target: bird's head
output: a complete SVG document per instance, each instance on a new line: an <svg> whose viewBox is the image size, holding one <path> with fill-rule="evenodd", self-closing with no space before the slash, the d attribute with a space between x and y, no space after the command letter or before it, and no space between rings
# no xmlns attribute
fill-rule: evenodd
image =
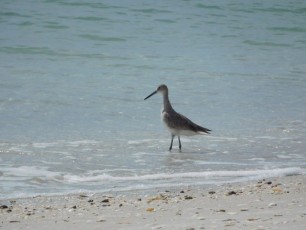
<svg viewBox="0 0 306 230"><path fill-rule="evenodd" d="M145 100L157 93L161 93L164 94L168 92L168 89L166 85L164 84L160 85L156 88L158 89L156 90L145 98L144 100Z"/></svg>

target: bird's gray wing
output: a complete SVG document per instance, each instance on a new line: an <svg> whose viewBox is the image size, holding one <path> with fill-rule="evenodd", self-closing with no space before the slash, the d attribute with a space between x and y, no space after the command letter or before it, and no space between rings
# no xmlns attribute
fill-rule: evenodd
<svg viewBox="0 0 306 230"><path fill-rule="evenodd" d="M208 129L198 125L193 122L189 119L183 115L174 111L173 112L167 113L166 112L163 118L164 120L170 128L176 129L187 130L191 130L195 132L202 132L209 133L211 130Z"/></svg>

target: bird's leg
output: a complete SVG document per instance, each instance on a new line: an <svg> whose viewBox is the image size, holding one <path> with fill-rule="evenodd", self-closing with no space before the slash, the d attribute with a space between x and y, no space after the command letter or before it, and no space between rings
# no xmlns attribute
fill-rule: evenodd
<svg viewBox="0 0 306 230"><path fill-rule="evenodd" d="M175 136L176 135L172 135L171 139L171 143L169 149L170 152L172 150L173 140Z"/></svg>
<svg viewBox="0 0 306 230"><path fill-rule="evenodd" d="M179 144L179 148L181 151L182 144L181 146L180 136L178 136Z"/></svg>

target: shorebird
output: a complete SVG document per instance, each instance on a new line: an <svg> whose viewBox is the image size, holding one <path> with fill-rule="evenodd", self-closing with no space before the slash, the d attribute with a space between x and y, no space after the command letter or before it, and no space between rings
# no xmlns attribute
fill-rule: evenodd
<svg viewBox="0 0 306 230"><path fill-rule="evenodd" d="M178 138L179 144L179 148L181 151L182 145L181 146L180 135L189 136L200 134L208 134L211 130L200 126L196 124L182 114L176 112L173 108L170 102L168 94L168 88L166 85L162 84L162 85L158 86L157 90L156 90L145 98L143 99L145 100L157 93L161 93L163 97L163 108L161 112L161 118L163 122L170 132L171 134L171 143L169 149L169 151L171 151L174 137L177 136Z"/></svg>

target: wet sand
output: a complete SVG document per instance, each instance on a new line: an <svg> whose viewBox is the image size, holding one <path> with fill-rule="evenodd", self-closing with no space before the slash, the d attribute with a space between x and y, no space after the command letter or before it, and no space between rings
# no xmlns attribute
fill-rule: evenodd
<svg viewBox="0 0 306 230"><path fill-rule="evenodd" d="M0 229L131 229L182 229L186 230L199 229L280 229L301 230L306 228L306 175L299 175L279 178L270 178L264 180L218 186L207 188L198 188L188 187L158 191L137 191L127 194L80 194L60 196L37 197L8 200L0 200Z"/></svg>

